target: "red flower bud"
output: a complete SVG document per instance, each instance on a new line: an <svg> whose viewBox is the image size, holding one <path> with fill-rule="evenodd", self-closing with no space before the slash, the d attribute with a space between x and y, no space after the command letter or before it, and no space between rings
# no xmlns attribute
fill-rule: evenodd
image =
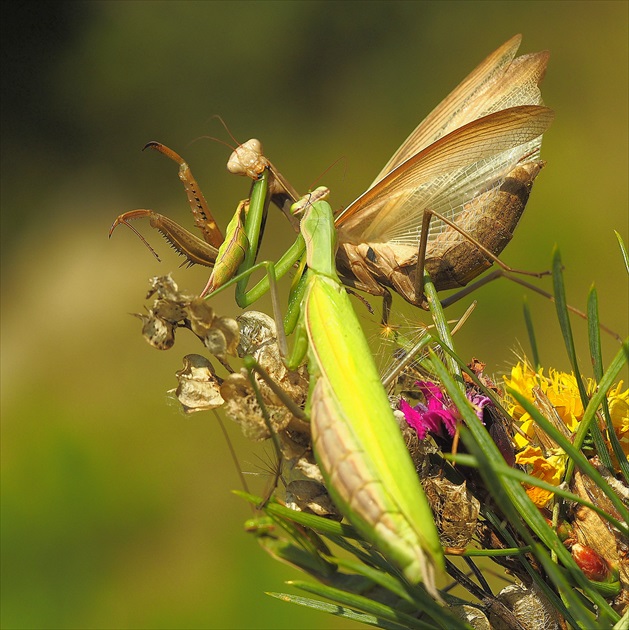
<svg viewBox="0 0 629 630"><path fill-rule="evenodd" d="M609 578L611 573L610 568L606 561L596 552L592 548L575 542L571 548L571 552L574 559L587 578L593 581L604 582Z"/></svg>

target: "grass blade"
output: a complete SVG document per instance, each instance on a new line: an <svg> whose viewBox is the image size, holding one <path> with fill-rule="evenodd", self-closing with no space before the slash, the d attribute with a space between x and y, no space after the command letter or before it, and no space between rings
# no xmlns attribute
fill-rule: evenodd
<svg viewBox="0 0 629 630"><path fill-rule="evenodd" d="M556 310L560 327L564 340L570 363L576 379L584 408L587 404L587 394L582 380L577 358L575 346L569 316L562 270L562 264L560 254L558 248L553 251L552 272Z"/></svg>
<svg viewBox="0 0 629 630"><path fill-rule="evenodd" d="M452 336L441 303L434 285L428 273L424 271L424 291L429 304L430 310L441 344L445 346L454 353L454 346ZM461 391L464 391L464 386L459 365L449 353L446 356L446 363L449 367L450 373L456 375L456 380Z"/></svg>
<svg viewBox="0 0 629 630"><path fill-rule="evenodd" d="M626 524L618 520L598 506L575 494L565 490L560 486L553 485L538 478L523 472L515 468L511 468L503 463L497 463L495 469L497 473L503 476L512 478L523 484L534 486L547 490L564 499L572 502L580 504L590 509L598 514L625 535L629 537L629 530ZM447 460L455 462L459 465L479 469L480 465L478 461L470 455L462 454L457 454L454 456L445 456ZM485 555L485 550L481 550L475 555Z"/></svg>
<svg viewBox="0 0 629 630"><path fill-rule="evenodd" d="M627 273L629 273L629 253L625 244L620 234L616 231L614 231L618 241L625 266Z"/></svg>
<svg viewBox="0 0 629 630"><path fill-rule="evenodd" d="M406 630L408 626L403 625L392 622L386 622L374 615L361 612L335 604L285 593L267 592L266 594L279 600L303 606L314 610L331 614L341 618L373 626L387 630Z"/></svg>
<svg viewBox="0 0 629 630"><path fill-rule="evenodd" d="M523 305L523 314L531 348L533 365L535 366L535 370L538 371L541 366L533 322L528 302L525 297Z"/></svg>
<svg viewBox="0 0 629 630"><path fill-rule="evenodd" d="M590 351L594 377L597 382L600 382L603 376L603 365L598 313L598 302L597 293L593 285L588 296L588 327ZM608 438L625 480L629 482L629 463L615 432L610 414L607 398L605 397L602 402L602 409L606 424ZM603 449L603 453L599 452L602 461L608 469L612 470L612 464L607 449Z"/></svg>
<svg viewBox="0 0 629 630"><path fill-rule="evenodd" d="M603 476L594 468L583 454L578 446L574 444L559 432L539 411L533 404L518 392L508 389L508 393L520 404L531 417L569 456L573 464L578 466L584 474L588 476L600 487L602 491L614 505L620 514L625 520L629 520L629 513L622 502L614 491L605 480ZM575 434L579 435L581 425ZM588 408L597 409L592 404ZM578 441L575 436L575 443ZM594 412L590 412L592 417Z"/></svg>
<svg viewBox="0 0 629 630"><path fill-rule="evenodd" d="M449 615L447 615L447 625L436 625L427 623L412 616L381 603L375 602L370 598L359 595L348 593L344 591L323 585L300 581L290 581L289 584L313 594L332 600L344 606L373 615L386 621L400 624L407 628L414 630L433 630L438 627L449 628L465 628L465 626Z"/></svg>
<svg viewBox="0 0 629 630"><path fill-rule="evenodd" d="M469 432L463 428L461 435L469 451L478 458L481 465L479 469L487 488L491 488L492 494L509 522L516 528L526 543L535 546L536 551L535 555L545 568L553 563L545 549L539 547L530 530L539 538L549 551L554 552L577 585L591 595L591 599L600 609L602 614L615 620L617 616L606 601L591 589L588 581L554 531L550 528L541 514L534 505L520 484L513 479L502 477L496 469L496 462L502 462L502 457L497 447L478 418L466 397L461 393L443 364L433 353L432 358L433 367L461 415ZM572 587L566 588L565 579L556 584L576 620L584 627L592 627L592 620L589 612L578 599ZM530 529L524 526L522 518Z"/></svg>

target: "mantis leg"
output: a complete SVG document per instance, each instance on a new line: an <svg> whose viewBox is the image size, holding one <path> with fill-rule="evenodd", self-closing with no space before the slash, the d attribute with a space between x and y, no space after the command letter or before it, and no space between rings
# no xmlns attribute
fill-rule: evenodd
<svg viewBox="0 0 629 630"><path fill-rule="evenodd" d="M240 203L224 238L187 163L176 152L157 142L150 142L144 147L154 149L168 157L179 165L179 176L184 186L196 227L201 231L202 239L197 237L168 217L147 209L139 209L124 213L116 219L110 229L110 237L117 225L126 224L142 240L156 258L160 260L156 252L129 221L139 218L148 218L152 227L158 230L176 251L185 258L188 265L198 264L214 268L201 296L214 292L236 275L246 273L238 284L236 294L238 304L242 307L250 305L269 290L268 277L261 280L250 293L246 292L248 271L255 263L269 201L277 197L279 173L271 172L271 166L261 168L252 186L251 198ZM282 276L303 256L305 249L301 236L294 245L276 264L278 278ZM286 198L290 199L295 193L284 184L282 189Z"/></svg>

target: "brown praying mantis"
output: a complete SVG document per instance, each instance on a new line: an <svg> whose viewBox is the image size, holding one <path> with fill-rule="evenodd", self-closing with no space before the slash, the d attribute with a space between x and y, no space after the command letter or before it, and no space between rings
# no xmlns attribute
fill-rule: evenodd
<svg viewBox="0 0 629 630"><path fill-rule="evenodd" d="M539 86L549 57L546 51L515 57L522 36L516 35L491 54L420 123L385 166L370 188L334 218L338 235L337 268L345 285L384 298L383 321L388 321L392 289L412 304L426 308L423 292L423 268L427 270L439 290L465 286L496 261L509 271L497 258L511 238L527 202L531 186L544 164L539 158L542 136L553 120L553 111L543 106ZM157 142L147 144L179 163L179 176L184 184L196 226L202 231L202 240L163 215L142 208L119 215L111 229L134 218L145 217L189 263L215 267L202 295L213 292L237 273L246 272L255 262L267 201L242 201L223 239L187 164L178 154ZM257 179L265 170L269 172L269 197L296 225L287 208L299 198L296 191L264 156L258 140L251 140L237 148L229 159L228 170ZM293 247L276 264L278 278L285 273L305 254L303 239L299 236ZM241 307L249 305L269 288L266 277L245 295L246 280L237 285L237 301Z"/></svg>

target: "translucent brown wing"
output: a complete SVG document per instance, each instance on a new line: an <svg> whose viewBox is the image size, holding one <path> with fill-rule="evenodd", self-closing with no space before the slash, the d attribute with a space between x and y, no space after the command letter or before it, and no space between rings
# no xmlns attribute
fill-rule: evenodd
<svg viewBox="0 0 629 630"><path fill-rule="evenodd" d="M540 105L523 105L494 112L456 129L402 163L357 199L340 214L336 221L342 240L352 242L418 242L423 210L428 207L432 210L456 217L457 208L491 186L522 160L533 159L538 156L542 135L552 123L553 111Z"/></svg>
<svg viewBox="0 0 629 630"><path fill-rule="evenodd" d="M398 149L375 179L372 186L399 165L449 132L489 113L515 106L529 104L542 104L538 84L543 77L549 56L547 52L535 53L513 59L521 41L521 35L516 35L491 54L474 70L423 120Z"/></svg>

